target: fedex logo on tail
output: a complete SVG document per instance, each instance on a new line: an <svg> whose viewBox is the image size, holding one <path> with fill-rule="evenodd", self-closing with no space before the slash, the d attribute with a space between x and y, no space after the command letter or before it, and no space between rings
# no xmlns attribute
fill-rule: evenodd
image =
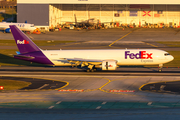
<svg viewBox="0 0 180 120"><path fill-rule="evenodd" d="M25 40L22 41L18 40L17 39L17 44L29 44L29 41Z"/></svg>
<svg viewBox="0 0 180 120"><path fill-rule="evenodd" d="M130 59L153 59L152 56L153 53L146 53L146 51L139 51L139 53L130 53L130 51L125 51L125 58L126 60L129 56Z"/></svg>

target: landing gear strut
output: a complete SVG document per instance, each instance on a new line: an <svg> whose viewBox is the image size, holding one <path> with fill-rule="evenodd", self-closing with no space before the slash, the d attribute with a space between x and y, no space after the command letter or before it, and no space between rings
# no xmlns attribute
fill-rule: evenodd
<svg viewBox="0 0 180 120"><path fill-rule="evenodd" d="M93 72L97 70L96 69L94 65L89 65L87 70L85 71L89 72Z"/></svg>
<svg viewBox="0 0 180 120"><path fill-rule="evenodd" d="M163 64L159 64L159 70L157 71L162 72Z"/></svg>

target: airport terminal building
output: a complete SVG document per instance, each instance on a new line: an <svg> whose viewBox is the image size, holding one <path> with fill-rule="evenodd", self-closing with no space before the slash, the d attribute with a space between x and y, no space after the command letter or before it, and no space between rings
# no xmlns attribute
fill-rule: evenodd
<svg viewBox="0 0 180 120"><path fill-rule="evenodd" d="M117 0L80 0L45 0L47 1L39 0L17 0L17 22L23 22L27 21L29 23L35 24L35 26L55 26L59 24L63 24L66 22L75 22L75 18L74 15L76 15L78 22L91 18L95 18L99 19L102 23L115 22L121 24L131 24L139 26L146 24L162 24L180 26L180 1L176 0L153 0L149 1L135 0L137 1L129 0L125 0L121 1Z"/></svg>

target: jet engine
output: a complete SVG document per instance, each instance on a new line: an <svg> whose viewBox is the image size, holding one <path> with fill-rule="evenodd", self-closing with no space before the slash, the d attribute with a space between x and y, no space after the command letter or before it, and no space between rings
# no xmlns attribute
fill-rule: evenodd
<svg viewBox="0 0 180 120"><path fill-rule="evenodd" d="M117 61L111 60L107 61L103 61L102 64L102 70L116 70L117 66Z"/></svg>
<svg viewBox="0 0 180 120"><path fill-rule="evenodd" d="M11 33L11 29L10 28L6 28L8 29L5 29L6 34L7 33Z"/></svg>

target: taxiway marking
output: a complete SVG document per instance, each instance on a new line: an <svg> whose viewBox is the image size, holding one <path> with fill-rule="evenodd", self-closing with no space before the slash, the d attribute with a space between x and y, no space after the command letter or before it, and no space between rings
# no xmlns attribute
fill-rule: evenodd
<svg viewBox="0 0 180 120"><path fill-rule="evenodd" d="M49 85L50 84L44 84L44 85L38 88L38 90L39 90Z"/></svg>
<svg viewBox="0 0 180 120"><path fill-rule="evenodd" d="M98 89L102 91L102 88L111 82L111 80L106 78L103 78L109 81Z"/></svg>
<svg viewBox="0 0 180 120"><path fill-rule="evenodd" d="M122 37L118 39L109 45L109 47L110 47L116 42L122 39L132 33L134 31L132 31Z"/></svg>
<svg viewBox="0 0 180 120"><path fill-rule="evenodd" d="M103 105L107 103L108 102L104 102L102 103Z"/></svg>
<svg viewBox="0 0 180 120"><path fill-rule="evenodd" d="M69 46L73 45L82 44L84 42L74 42L72 43L67 44L63 45L60 46Z"/></svg>
<svg viewBox="0 0 180 120"><path fill-rule="evenodd" d="M158 46L148 43L145 44L155 47L159 47Z"/></svg>
<svg viewBox="0 0 180 120"><path fill-rule="evenodd" d="M59 104L63 101L59 101L55 104Z"/></svg>
<svg viewBox="0 0 180 120"><path fill-rule="evenodd" d="M51 109L55 106L51 106L47 109Z"/></svg>
<svg viewBox="0 0 180 120"><path fill-rule="evenodd" d="M99 106L95 109L100 109L102 107L100 106Z"/></svg>
<svg viewBox="0 0 180 120"><path fill-rule="evenodd" d="M148 105L152 105L152 102L148 102L147 106Z"/></svg>

